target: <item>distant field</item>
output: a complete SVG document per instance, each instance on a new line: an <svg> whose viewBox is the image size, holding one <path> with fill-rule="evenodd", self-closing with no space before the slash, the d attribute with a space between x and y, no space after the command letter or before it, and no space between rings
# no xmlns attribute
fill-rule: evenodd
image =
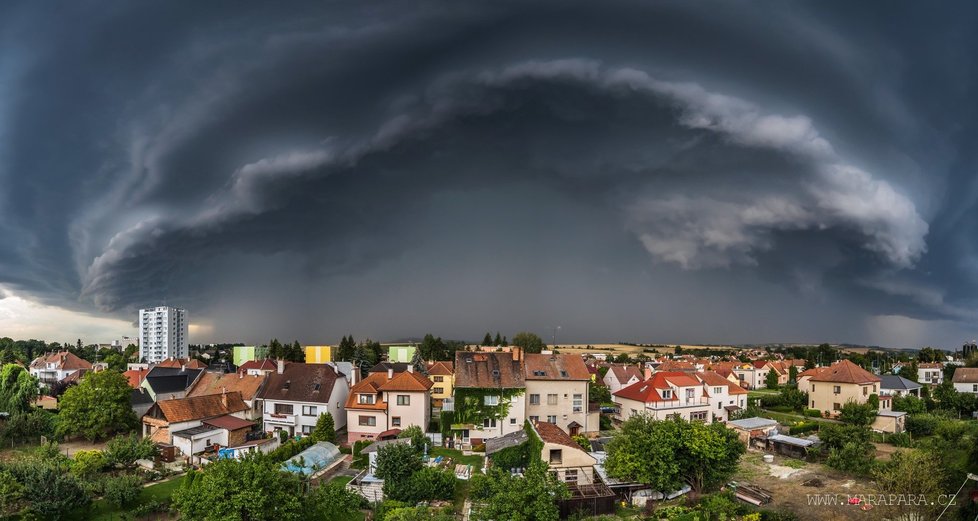
<svg viewBox="0 0 978 521"><path fill-rule="evenodd" d="M633 356L643 353L646 349L651 350L655 350L663 354L673 354L675 346L661 347L648 347L619 344L590 344L589 348L587 344L569 344L571 345L558 344L557 350L563 352L583 351L604 352L615 354L615 355L624 353ZM733 350L738 349L731 346L717 345L692 345L680 344L684 350L695 349L708 349Z"/></svg>

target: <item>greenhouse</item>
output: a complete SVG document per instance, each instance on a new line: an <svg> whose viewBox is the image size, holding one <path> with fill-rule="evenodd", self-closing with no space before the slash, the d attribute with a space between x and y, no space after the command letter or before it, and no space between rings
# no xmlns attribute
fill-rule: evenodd
<svg viewBox="0 0 978 521"><path fill-rule="evenodd" d="M337 446L331 443L325 442L318 442L287 461L283 463L283 469L298 474L309 475L313 475L331 467L339 462L344 457Z"/></svg>

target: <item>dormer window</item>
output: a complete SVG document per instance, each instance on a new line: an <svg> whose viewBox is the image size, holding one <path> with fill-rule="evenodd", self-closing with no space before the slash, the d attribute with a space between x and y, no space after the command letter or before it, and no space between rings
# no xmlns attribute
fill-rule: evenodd
<svg viewBox="0 0 978 521"><path fill-rule="evenodd" d="M315 383L317 384L314 384L313 392L317 392L320 391L321 384L319 383Z"/></svg>
<svg viewBox="0 0 978 521"><path fill-rule="evenodd" d="M371 394L358 394L358 403L361 404L373 405L375 402L375 396Z"/></svg>
<svg viewBox="0 0 978 521"><path fill-rule="evenodd" d="M286 381L283 385L283 387L282 389L286 391L289 390L290 386L290 381Z"/></svg>
<svg viewBox="0 0 978 521"><path fill-rule="evenodd" d="M672 399L672 390L670 389L664 389L666 390L662 390L662 398L665 399Z"/></svg>

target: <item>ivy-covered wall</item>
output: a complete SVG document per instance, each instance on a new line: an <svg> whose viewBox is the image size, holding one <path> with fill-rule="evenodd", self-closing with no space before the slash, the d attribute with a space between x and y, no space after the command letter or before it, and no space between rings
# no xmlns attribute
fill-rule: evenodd
<svg viewBox="0 0 978 521"><path fill-rule="evenodd" d="M456 388L454 389L454 412L452 423L453 425L480 424L487 418L499 420L507 416L512 403L512 397L521 396L525 393L525 389ZM499 405L485 405L486 396L499 396Z"/></svg>
<svg viewBox="0 0 978 521"><path fill-rule="evenodd" d="M527 421L524 425L524 429L528 436L528 440L522 444L500 450L492 454L491 459L491 464L495 467L508 471L515 468L524 468L528 467L530 463L540 461L542 457L543 442L536 434Z"/></svg>

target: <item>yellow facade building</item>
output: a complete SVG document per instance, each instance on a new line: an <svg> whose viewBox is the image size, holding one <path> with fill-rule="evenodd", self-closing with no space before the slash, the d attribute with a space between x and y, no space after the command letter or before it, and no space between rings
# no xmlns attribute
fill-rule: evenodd
<svg viewBox="0 0 978 521"><path fill-rule="evenodd" d="M331 351L331 346L327 345L321 345L317 346L305 346L305 363L310 364L327 363L332 362Z"/></svg>

